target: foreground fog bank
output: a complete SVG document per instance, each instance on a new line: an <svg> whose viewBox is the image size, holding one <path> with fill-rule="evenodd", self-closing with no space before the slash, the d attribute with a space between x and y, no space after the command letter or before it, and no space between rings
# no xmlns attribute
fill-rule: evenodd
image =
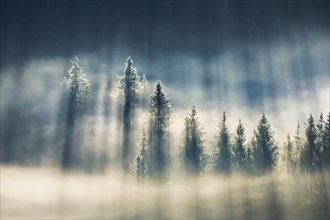
<svg viewBox="0 0 330 220"><path fill-rule="evenodd" d="M324 173L291 175L274 173L270 175L258 177L247 177L237 174L225 176L208 175L196 178L181 177L178 173L165 183L158 184L154 181L139 181L134 177L110 171L102 174L92 174L77 173L63 174L58 170L53 169L27 168L1 165L1 218L38 219L65 219L69 218L82 219L100 219L155 218L176 219L180 218L203 219L323 219L329 218L329 171L322 172Z"/></svg>

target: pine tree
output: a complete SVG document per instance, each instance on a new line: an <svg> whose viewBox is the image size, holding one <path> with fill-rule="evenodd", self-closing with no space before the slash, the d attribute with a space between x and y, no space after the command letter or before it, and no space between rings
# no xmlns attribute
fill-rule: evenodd
<svg viewBox="0 0 330 220"><path fill-rule="evenodd" d="M300 169L304 168L301 166L303 166L301 162L302 162L302 160L304 148L303 138L301 137L301 133L300 124L298 120L297 127L297 128L295 132L294 141L294 153L293 155L296 162L296 169Z"/></svg>
<svg viewBox="0 0 330 220"><path fill-rule="evenodd" d="M329 146L328 147L329 143L327 140L327 134L326 129L327 129L326 125L327 125L325 121L324 120L323 115L321 112L319 120L316 127L317 127L317 138L316 142L317 146L320 156L320 164L322 167L326 167L329 159L325 156L327 155L329 156L328 150Z"/></svg>
<svg viewBox="0 0 330 220"><path fill-rule="evenodd" d="M327 116L327 121L325 123L323 137L323 149L322 153L323 163L324 167L329 168L330 166L330 111Z"/></svg>
<svg viewBox="0 0 330 220"><path fill-rule="evenodd" d="M139 83L140 81L140 87L139 92L141 95L139 100L140 102L140 106L143 108L141 109L145 109L145 105L146 107L148 103L149 85L149 84L145 75L144 73L140 78Z"/></svg>
<svg viewBox="0 0 330 220"><path fill-rule="evenodd" d="M123 130L122 151L121 160L123 169L127 169L132 146L132 137L134 121L133 122L134 116L134 112L135 106L138 101L138 95L137 95L139 87L139 82L140 78L135 67L133 65L133 60L129 56L126 61L125 66L124 75L118 78L119 80L119 88L123 97Z"/></svg>
<svg viewBox="0 0 330 220"><path fill-rule="evenodd" d="M62 158L62 168L65 169L72 167L72 147L74 126L76 118L77 109L85 103L86 99L90 86L89 82L86 77L83 68L80 66L78 57L74 57L74 58L71 62L71 67L68 71L69 76L64 78L61 84L68 89L69 96L68 101L68 105L66 117L66 130L64 143L63 147Z"/></svg>
<svg viewBox="0 0 330 220"><path fill-rule="evenodd" d="M276 162L278 151L278 149L275 143L275 141L273 137L274 133L271 128L271 126L266 117L264 113L263 113L257 127L257 131L255 133L256 143L253 154L254 154L254 162L255 166L254 167L258 174L260 172L270 171L272 170Z"/></svg>
<svg viewBox="0 0 330 220"><path fill-rule="evenodd" d="M217 144L217 149L218 151L216 157L215 168L217 172L225 173L229 173L231 170L231 157L230 140L230 136L228 126L226 120L226 113L224 112L221 120L219 124L219 134Z"/></svg>
<svg viewBox="0 0 330 220"><path fill-rule="evenodd" d="M202 138L203 134L201 126L197 116L197 111L195 107L196 106L193 106L190 113L186 116L185 121L184 135L183 152L183 158L185 166L186 169L188 173L197 174L201 173L202 169L203 169L202 164L203 147L203 143Z"/></svg>
<svg viewBox="0 0 330 220"><path fill-rule="evenodd" d="M147 145L147 139L145 129L143 129L141 133L139 146L138 147L138 153L133 162L132 168L134 172L135 171L138 178L139 179L146 177L147 173L148 165L149 153L149 149Z"/></svg>
<svg viewBox="0 0 330 220"><path fill-rule="evenodd" d="M245 168L245 172L249 174L253 173L253 160L254 162L253 157L253 149L252 145L253 147L255 143L255 140L253 139L250 144L251 145L247 147L246 152L246 159Z"/></svg>
<svg viewBox="0 0 330 220"><path fill-rule="evenodd" d="M320 149L321 151L323 148L323 140L325 129L325 124L323 116L323 112L322 114L321 112L319 120L316 126L317 128L317 136L316 143Z"/></svg>
<svg viewBox="0 0 330 220"><path fill-rule="evenodd" d="M247 153L244 145L245 143L246 138L245 135L245 130L243 126L243 124L239 118L239 123L236 130L235 141L235 143L233 149L235 165L239 171L244 171L247 167L246 168L247 162Z"/></svg>
<svg viewBox="0 0 330 220"><path fill-rule="evenodd" d="M253 135L250 140L247 147L246 152L246 172L250 174L256 173L255 172L255 155L256 143L257 143L255 135ZM253 134L257 133L255 132L257 131L253 130Z"/></svg>
<svg viewBox="0 0 330 220"><path fill-rule="evenodd" d="M293 152L295 151L293 150L294 144L291 139L290 135L288 133L287 137L287 141L284 144L284 146L281 152L281 161L283 164L284 168L285 168L287 173L293 173L293 172L295 169L295 162Z"/></svg>
<svg viewBox="0 0 330 220"><path fill-rule="evenodd" d="M155 175L161 177L164 175L168 166L168 152L167 145L168 129L170 124L170 120L172 112L172 109L169 97L167 95L163 90L162 84L159 80L155 86L153 94L149 97L148 104L150 132L149 136L150 150L151 155L150 166L150 172Z"/></svg>
<svg viewBox="0 0 330 220"><path fill-rule="evenodd" d="M317 129L316 129L313 117L311 113L308 119L305 132L306 136L306 141L303 152L302 162L304 169L308 172L312 172L317 170L320 166L320 152L319 148L317 144Z"/></svg>

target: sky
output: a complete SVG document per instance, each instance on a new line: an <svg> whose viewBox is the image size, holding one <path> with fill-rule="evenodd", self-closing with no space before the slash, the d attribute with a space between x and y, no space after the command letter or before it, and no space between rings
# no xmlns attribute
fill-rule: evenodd
<svg viewBox="0 0 330 220"><path fill-rule="evenodd" d="M261 85L253 78L265 74L270 80L276 74L268 64L260 71L253 64L260 62L258 55L267 63L275 56L292 55L294 60L289 60L293 77L292 87L298 87L301 81L313 81L315 76L329 73L329 67L327 63L329 56L329 3L325 1L176 1L71 1L62 0L56 1L13 1L1 1L1 69L13 66L20 67L33 60L60 57L69 59L77 55L92 55L108 63L110 67L118 65L122 69L122 64L126 57L130 55L137 60L136 65L153 80L161 78L167 82L180 81L176 78L181 77L184 84L185 77L189 77L191 69L190 65L198 65L202 72L201 82L202 86L208 87L214 83L213 74L220 75L227 71L223 65L214 65L229 58L229 62L235 62L230 66L238 67L247 80L239 86L246 89L246 98L254 104L260 102L256 95L259 90L265 90L266 96L277 96L276 85L271 84ZM307 86L312 90L314 85L310 82ZM228 85L224 83L223 88L225 93ZM274 54L283 46L283 51ZM323 68L320 72L314 68ZM219 81L226 81L226 76Z"/></svg>
<svg viewBox="0 0 330 220"><path fill-rule="evenodd" d="M287 132L293 132L299 119L303 123L311 112L316 118L322 112L326 115L329 111L329 56L330 3L326 1L193 1L186 0L150 1L80 1L52 0L44 1L32 0L8 1L2 0L0 20L1 58L1 103L2 145L12 138L16 144L24 144L27 139L15 140L16 135L27 136L33 139L41 130L47 135L48 130L44 128L55 122L61 88L59 85L70 66L70 61L74 56L78 56L92 84L99 88L103 88L107 79L115 80L117 75L122 75L126 58L132 56L139 73L146 75L151 85L158 79L163 82L172 102L177 119L174 123L181 129L183 124L183 117L192 105L196 105L207 131L211 136L222 111L227 111L232 124L231 129L235 128L239 118L243 119L251 135L262 112L266 112L277 133L283 138Z"/></svg>
<svg viewBox="0 0 330 220"><path fill-rule="evenodd" d="M56 0L44 1L16 0L12 1L1 1L1 68L13 65L21 65L31 59L50 58L57 56L69 58L77 54L94 53L111 62L113 56L118 54L124 56L131 55L138 58L147 72L158 72L151 63L158 61L170 67L176 55L192 56L207 64L220 57L227 51L237 51L245 63L249 63L253 58L249 47L257 47L268 48L281 41L294 43L297 39L308 44L312 37L316 35L324 38L329 36L329 3L325 1L183 1L172 0L168 1L76 1ZM301 45L302 48L310 45Z"/></svg>

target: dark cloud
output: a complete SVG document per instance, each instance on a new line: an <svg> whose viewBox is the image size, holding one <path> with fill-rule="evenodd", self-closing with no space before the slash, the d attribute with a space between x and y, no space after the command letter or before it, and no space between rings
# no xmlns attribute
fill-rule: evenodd
<svg viewBox="0 0 330 220"><path fill-rule="evenodd" d="M177 53L192 54L206 60L218 55L227 48L243 47L247 44L268 44L278 38L290 39L293 33L303 36L306 32L315 31L328 33L329 21L329 4L325 1L38 1L1 1L1 66L24 63L26 59L57 56L70 57L79 53L92 53L96 52L109 57L118 51L142 57L146 63L152 63L156 57L165 60Z"/></svg>

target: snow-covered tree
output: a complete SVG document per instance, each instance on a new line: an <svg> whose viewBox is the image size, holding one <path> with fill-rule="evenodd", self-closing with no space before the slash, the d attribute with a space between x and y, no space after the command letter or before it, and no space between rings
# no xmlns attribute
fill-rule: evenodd
<svg viewBox="0 0 330 220"><path fill-rule="evenodd" d="M138 101L138 92L140 85L140 78L137 72L137 70L133 65L133 61L131 57L128 57L126 61L125 66L124 75L118 78L120 91L123 98L123 135L121 156L121 160L123 169L127 169L129 166L129 160L131 153L132 147L132 138L134 122L134 112L136 105Z"/></svg>
<svg viewBox="0 0 330 220"><path fill-rule="evenodd" d="M88 79L87 79L84 71L82 67L79 63L79 61L78 57L74 57L70 64L72 64L69 70L68 71L68 76L64 78L61 84L68 89L70 94L70 98L73 102L81 104L85 102L88 93L90 88L90 84Z"/></svg>
<svg viewBox="0 0 330 220"><path fill-rule="evenodd" d="M79 63L79 58L75 57L71 62L71 66L68 71L68 77L64 78L61 84L68 89L68 101L66 117L66 129L62 155L62 167L65 169L69 168L72 164L71 165L73 134L74 126L76 118L76 115L78 107L84 107L84 106L90 86L89 82L85 75L84 71L82 67Z"/></svg>

